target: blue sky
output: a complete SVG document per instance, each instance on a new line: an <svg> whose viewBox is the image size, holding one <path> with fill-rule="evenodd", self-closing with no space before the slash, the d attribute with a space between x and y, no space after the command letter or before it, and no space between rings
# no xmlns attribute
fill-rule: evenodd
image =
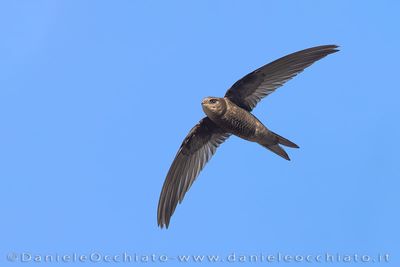
<svg viewBox="0 0 400 267"><path fill-rule="evenodd" d="M18 266L6 259L10 253L55 254L89 254L93 252L114 255L124 252L141 255L213 254L217 255L269 253L305 254L332 253L365 254L373 256L389 252L391 264L399 263L400 222L398 213L400 174L398 151L400 147L398 68L400 42L398 29L400 4L396 1L45 1L3 1L0 5L0 168L0 198L2 217L0 224L0 261L2 266ZM175 213L168 230L158 229L156 222L157 202L164 178L180 144L192 126L204 116L199 103L204 96L222 96L235 81L259 66L292 52L320 44L339 44L341 51L320 61L260 103L253 113L268 127L298 144L300 149L287 149L292 161L287 162L258 145L233 137L223 144L196 181ZM150 262L142 265L178 265L176 260L168 263ZM293 266L311 266L301 261ZM224 261L215 266L233 265ZM267 263L277 267L286 263ZM44 267L61 264L43 263Z"/></svg>

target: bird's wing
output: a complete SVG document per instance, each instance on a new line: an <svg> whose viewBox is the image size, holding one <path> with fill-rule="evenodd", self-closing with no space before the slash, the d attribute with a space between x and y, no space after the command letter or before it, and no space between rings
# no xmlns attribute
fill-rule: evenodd
<svg viewBox="0 0 400 267"><path fill-rule="evenodd" d="M334 45L325 45L311 48L296 52L283 57L263 66L256 70L248 74L238 81L226 92L225 97L226 97L239 106L249 111L251 111L261 99L275 91L276 89L311 65L318 60L330 54L338 51L338 46Z"/></svg>
<svg viewBox="0 0 400 267"><path fill-rule="evenodd" d="M204 117L198 124L194 126L184 140L168 172L160 196L158 207L158 225L162 227L164 226L168 227L172 215L178 203L181 203L186 193L202 169L216 151L217 147L227 139L230 135L214 123L207 117Z"/></svg>

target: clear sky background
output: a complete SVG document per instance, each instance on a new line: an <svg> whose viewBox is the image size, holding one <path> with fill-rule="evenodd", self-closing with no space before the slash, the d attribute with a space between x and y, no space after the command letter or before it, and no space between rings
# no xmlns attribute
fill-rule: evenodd
<svg viewBox="0 0 400 267"><path fill-rule="evenodd" d="M391 267L400 264L399 195L400 180L399 151L399 48L400 2L394 1L127 1L2 1L0 5L0 191L1 214L0 227L0 266L19 266L6 260L7 253L57 254L98 252L104 254L162 254L174 257L183 254L270 254L277 253L306 254L331 253L366 254L391 253ZM321 44L339 44L342 50L321 60L261 102L253 112L266 126L299 145L301 149L287 149L292 161L286 161L258 145L233 137L223 144L198 178L175 213L168 230L157 228L156 212L159 195L165 176L179 146L191 127L204 116L199 102L206 96L222 96L235 81L259 66L292 52ZM293 266L311 266L306 263L298 263ZM176 260L163 265L178 265ZM234 265L225 262L214 266Z"/></svg>

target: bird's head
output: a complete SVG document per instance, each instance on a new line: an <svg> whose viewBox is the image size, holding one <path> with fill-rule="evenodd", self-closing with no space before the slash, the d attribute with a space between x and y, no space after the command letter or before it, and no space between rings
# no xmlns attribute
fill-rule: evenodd
<svg viewBox="0 0 400 267"><path fill-rule="evenodd" d="M212 117L216 115L222 115L225 113L226 109L226 104L224 99L223 98L211 97L207 97L203 99L201 104L202 104L203 111L205 112L207 116Z"/></svg>

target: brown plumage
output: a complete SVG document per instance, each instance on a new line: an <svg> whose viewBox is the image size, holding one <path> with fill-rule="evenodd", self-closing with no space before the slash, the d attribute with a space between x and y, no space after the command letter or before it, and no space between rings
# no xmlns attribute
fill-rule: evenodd
<svg viewBox="0 0 400 267"><path fill-rule="evenodd" d="M263 125L254 115L250 113L260 100L274 91L313 63L330 54L338 51L337 45L324 45L303 50L286 56L272 62L248 74L238 81L228 90L223 98L209 97L203 99L202 104L203 110L207 116L194 126L182 143L168 172L161 192L158 207L157 219L159 227L169 226L170 219L178 203L182 201L186 193L202 169L215 152L219 145L225 141L232 134L249 141L257 143L286 159L290 160L288 155L280 145L295 148L299 148L296 144L273 132Z"/></svg>

